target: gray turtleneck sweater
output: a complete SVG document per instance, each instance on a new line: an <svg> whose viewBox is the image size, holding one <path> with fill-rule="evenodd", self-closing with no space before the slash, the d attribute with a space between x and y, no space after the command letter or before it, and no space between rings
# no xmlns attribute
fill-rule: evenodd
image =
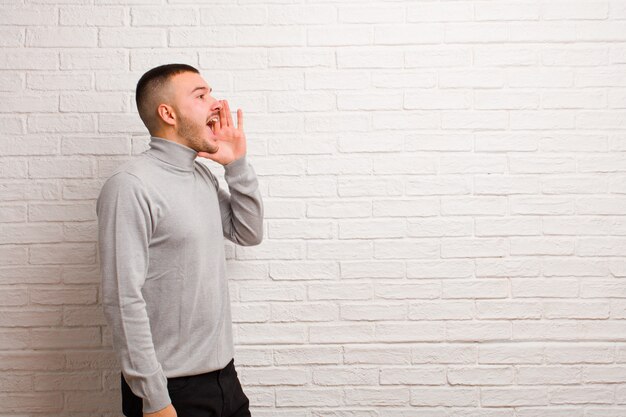
<svg viewBox="0 0 626 417"><path fill-rule="evenodd" d="M113 347L120 361L122 373L133 393L143 398L143 413L158 411L171 403L166 378L204 373L224 368L234 356L229 290L225 272L224 237L236 244L246 246L260 244L263 236L263 206L255 172L244 156L224 166L226 180L230 193L220 187L217 179L205 165L196 160L197 152L190 148L163 138L151 136L149 149L118 168L104 184L97 200L98 234L103 310L112 332Z"/></svg>

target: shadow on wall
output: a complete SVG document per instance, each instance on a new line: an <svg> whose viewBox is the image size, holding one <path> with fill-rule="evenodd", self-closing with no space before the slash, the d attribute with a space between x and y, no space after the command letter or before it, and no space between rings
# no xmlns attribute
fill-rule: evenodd
<svg viewBox="0 0 626 417"><path fill-rule="evenodd" d="M111 347L111 338L101 307L97 245L97 234L93 221L53 224L63 228L63 234L69 242L16 245L12 255L3 259L3 266L0 270L1 284L16 284L3 291L0 326L4 327L0 343L0 348L4 349L0 366L3 372L2 412L17 413L50 413L63 412L63 416L82 415L86 412L110 412L118 409L120 403L118 362ZM38 236L46 236L44 223L32 226Z"/></svg>

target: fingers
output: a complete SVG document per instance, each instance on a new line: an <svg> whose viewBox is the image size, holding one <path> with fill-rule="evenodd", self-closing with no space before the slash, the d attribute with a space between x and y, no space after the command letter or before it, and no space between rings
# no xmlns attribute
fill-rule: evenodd
<svg viewBox="0 0 626 417"><path fill-rule="evenodd" d="M235 125L229 105L227 100L219 100L222 105L219 111L219 120L216 124L216 134L219 129L227 127L234 127ZM237 109L237 125L236 129L243 132L243 113L242 109Z"/></svg>
<svg viewBox="0 0 626 417"><path fill-rule="evenodd" d="M221 128L221 121L220 121L222 117L221 110L220 110L217 121L214 125L214 134L216 134L216 135L220 132Z"/></svg>
<svg viewBox="0 0 626 417"><path fill-rule="evenodd" d="M234 122L233 121L232 116L227 100L224 100L224 105L226 116L226 122L230 128L234 126Z"/></svg>
<svg viewBox="0 0 626 417"><path fill-rule="evenodd" d="M225 126L226 119L224 117L224 105L223 100L219 100L222 104L222 108L221 106L218 116L218 120L216 124L215 122L215 133L219 132L222 128L222 126Z"/></svg>

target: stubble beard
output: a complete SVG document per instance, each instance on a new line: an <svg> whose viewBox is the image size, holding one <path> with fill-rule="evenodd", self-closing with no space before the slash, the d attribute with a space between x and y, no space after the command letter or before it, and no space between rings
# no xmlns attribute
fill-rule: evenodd
<svg viewBox="0 0 626 417"><path fill-rule="evenodd" d="M188 144L188 146L198 152L216 153L219 147L219 146L207 141L203 136L207 134L205 129L209 129L206 124L199 125L192 120L187 118L181 114L179 117L178 135L186 140Z"/></svg>

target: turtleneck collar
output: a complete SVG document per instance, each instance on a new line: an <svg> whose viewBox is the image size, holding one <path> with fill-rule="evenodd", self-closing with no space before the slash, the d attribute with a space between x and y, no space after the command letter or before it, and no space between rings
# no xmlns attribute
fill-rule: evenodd
<svg viewBox="0 0 626 417"><path fill-rule="evenodd" d="M185 171L194 171L194 162L198 152L184 145L174 142L170 140L154 136L150 136L149 149L145 152L149 155Z"/></svg>

